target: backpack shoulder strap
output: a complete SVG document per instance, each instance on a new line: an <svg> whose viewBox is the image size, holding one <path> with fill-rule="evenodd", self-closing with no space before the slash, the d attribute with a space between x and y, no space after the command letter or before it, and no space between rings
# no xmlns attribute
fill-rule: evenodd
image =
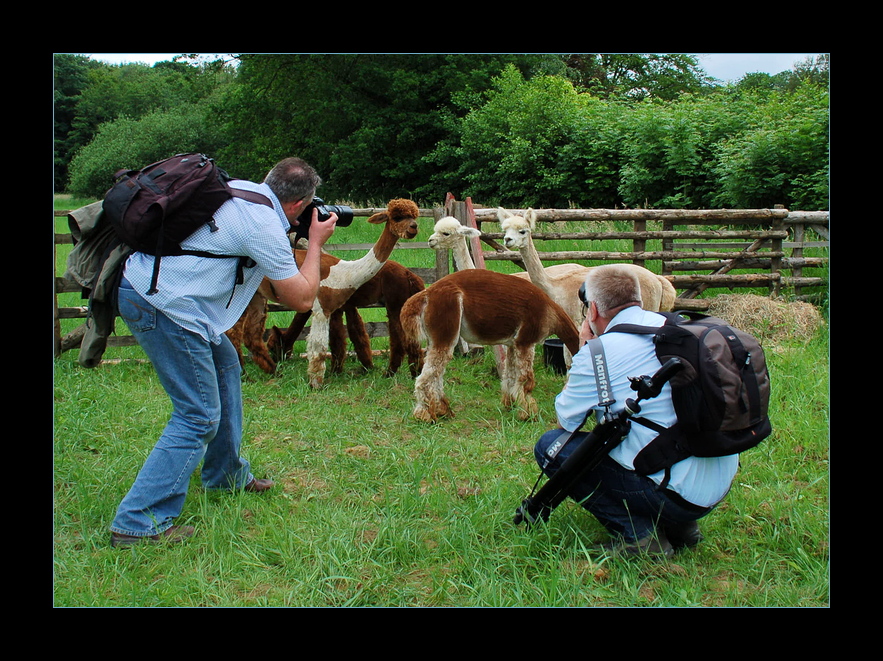
<svg viewBox="0 0 883 661"><path fill-rule="evenodd" d="M267 196L257 192L230 187L230 190L233 196L239 198L258 204L261 204L273 208L273 204Z"/></svg>
<svg viewBox="0 0 883 661"><path fill-rule="evenodd" d="M624 323L618 324L605 331L610 333L621 332L637 334L649 334L654 335L660 333L661 329L667 326L673 326L678 324L680 320L679 313L675 312L663 311L665 312L655 312L665 317L666 321L662 326L647 326L638 324Z"/></svg>

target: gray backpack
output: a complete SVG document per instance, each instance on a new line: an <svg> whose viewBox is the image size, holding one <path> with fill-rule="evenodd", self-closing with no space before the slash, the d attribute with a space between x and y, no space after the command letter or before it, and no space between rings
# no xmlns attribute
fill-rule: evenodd
<svg viewBox="0 0 883 661"><path fill-rule="evenodd" d="M690 456L715 457L737 454L756 446L772 433L772 429L768 414L770 395L770 380L763 349L754 337L733 327L721 319L703 314L683 312L661 312L667 319L662 327L648 327L631 324L618 324L608 332L652 334L657 356L662 364L672 357L681 358L686 367L671 379L672 397L678 422L668 429L644 418L633 418L633 421L658 431L659 435L636 456L634 464L638 473L648 475L664 469Z"/></svg>

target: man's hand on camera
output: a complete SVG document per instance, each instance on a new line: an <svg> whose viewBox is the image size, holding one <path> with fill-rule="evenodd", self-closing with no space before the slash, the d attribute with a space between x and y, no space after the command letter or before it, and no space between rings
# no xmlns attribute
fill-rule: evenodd
<svg viewBox="0 0 883 661"><path fill-rule="evenodd" d="M316 242L319 245L324 245L327 240L332 236L335 230L338 218L337 214L332 212L327 220L322 222L317 220L318 211L313 208L313 214L309 230L309 239L310 243Z"/></svg>

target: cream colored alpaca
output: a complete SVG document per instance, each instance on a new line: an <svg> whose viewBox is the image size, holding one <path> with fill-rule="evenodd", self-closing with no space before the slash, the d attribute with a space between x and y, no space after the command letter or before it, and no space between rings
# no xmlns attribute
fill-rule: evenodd
<svg viewBox="0 0 883 661"><path fill-rule="evenodd" d="M564 309L578 327L582 324L584 308L578 296L578 291L591 267L575 264L558 264L544 268L531 238L536 224L536 212L529 208L522 217L498 207L498 215L504 235L503 242L507 249L520 251L527 272L512 274L530 280L544 291ZM623 264L635 271L640 283L643 309L653 311L672 310L677 292L669 280L638 265ZM570 365L570 358L565 350L565 359Z"/></svg>

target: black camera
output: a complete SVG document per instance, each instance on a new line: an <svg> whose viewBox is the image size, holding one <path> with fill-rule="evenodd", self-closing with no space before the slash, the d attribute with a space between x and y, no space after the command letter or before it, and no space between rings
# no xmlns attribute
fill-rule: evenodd
<svg viewBox="0 0 883 661"><path fill-rule="evenodd" d="M318 197L314 197L311 202L303 211L297 219L299 224L292 229L297 237L308 238L309 229L312 219L313 208L317 210L317 221L322 222L327 221L333 213L337 214L338 218L336 226L341 227L349 226L352 222L353 218L353 208L343 205L326 205L324 201Z"/></svg>

